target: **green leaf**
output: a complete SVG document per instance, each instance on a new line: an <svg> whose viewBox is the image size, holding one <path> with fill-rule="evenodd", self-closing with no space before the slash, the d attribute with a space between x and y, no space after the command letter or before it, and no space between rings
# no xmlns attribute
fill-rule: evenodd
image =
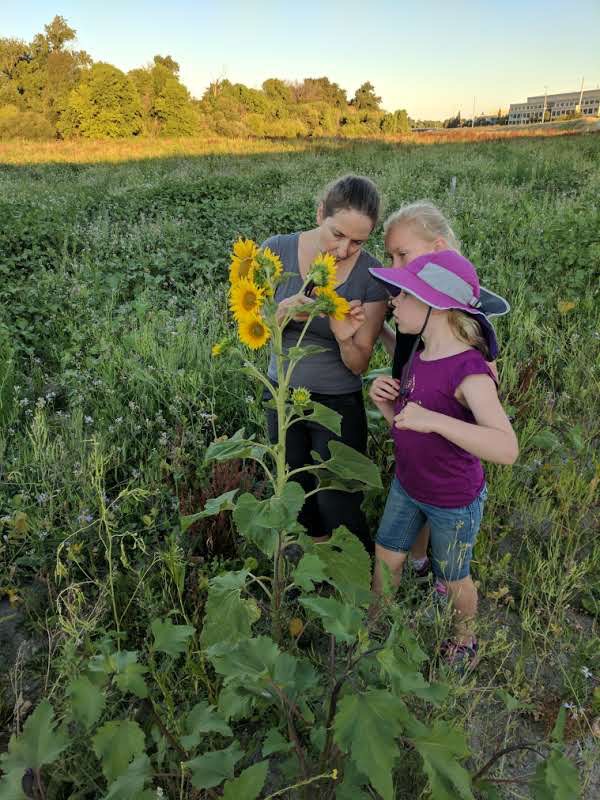
<svg viewBox="0 0 600 800"><path fill-rule="evenodd" d="M263 743L262 752L264 757L280 752L287 752L292 749L293 745L291 742L285 739L277 728L271 728L268 732Z"/></svg>
<svg viewBox="0 0 600 800"><path fill-rule="evenodd" d="M448 695L449 689L445 684L429 684L415 666L408 656L390 648L386 648L376 654L376 658L383 670L390 678L392 690L396 695L411 694L436 704L443 702Z"/></svg>
<svg viewBox="0 0 600 800"><path fill-rule="evenodd" d="M237 719L243 718L250 713L252 704L252 697L244 693L237 685L225 685L220 692L218 700L218 710L226 720Z"/></svg>
<svg viewBox="0 0 600 800"><path fill-rule="evenodd" d="M26 721L22 733L18 738L13 734L10 739L8 747L8 752L0 756L0 760L4 765L3 769L7 772L21 769L21 776L27 767L36 770L40 769L43 765L53 763L64 750L70 745L71 741L65 730L57 728L54 723L54 711L51 705L47 700L43 700Z"/></svg>
<svg viewBox="0 0 600 800"><path fill-rule="evenodd" d="M358 610L333 598L313 597L299 599L302 605L316 614L322 619L324 629L334 635L336 639L348 643L354 643L361 625L362 615Z"/></svg>
<svg viewBox="0 0 600 800"><path fill-rule="evenodd" d="M304 491L298 482L291 481L286 484L280 497L274 496L262 501L257 500L254 496L248 493L241 495L234 511L233 517L240 534L252 542L268 556L272 556L277 540L276 533L284 531L292 532L298 528L297 518L305 498Z"/></svg>
<svg viewBox="0 0 600 800"><path fill-rule="evenodd" d="M185 763L192 773L192 785L198 789L207 789L221 784L225 779L232 778L236 764L244 755L237 740L225 749L207 753Z"/></svg>
<svg viewBox="0 0 600 800"><path fill-rule="evenodd" d="M187 531L190 526L198 520L213 516L225 511L232 511L235 507L233 499L239 490L233 489L207 501L203 510L194 514L180 517L180 527L182 532Z"/></svg>
<svg viewBox="0 0 600 800"><path fill-rule="evenodd" d="M380 472L379 467L363 454L340 442L331 440L328 445L332 457L324 463L328 470L339 477L354 481L358 480L372 488L382 488Z"/></svg>
<svg viewBox="0 0 600 800"><path fill-rule="evenodd" d="M142 755L145 745L145 739L143 731L137 722L129 720L120 720L106 722L97 732L92 740L93 749L96 755L102 762L102 771L108 781L112 782L126 771L131 761L138 756Z"/></svg>
<svg viewBox="0 0 600 800"><path fill-rule="evenodd" d="M151 765L148 756L144 753L136 758L118 778L110 784L108 792L101 800L142 800L144 786L152 777ZM150 797L155 797L155 793L150 793Z"/></svg>
<svg viewBox="0 0 600 800"><path fill-rule="evenodd" d="M533 446L539 449L551 451L555 450L561 447L560 439L551 430L547 429L540 432L532 438L531 443Z"/></svg>
<svg viewBox="0 0 600 800"><path fill-rule="evenodd" d="M290 362L296 362L306 357L327 351L327 349L323 347L315 345L302 345L300 346L294 346L289 348L286 354Z"/></svg>
<svg viewBox="0 0 600 800"><path fill-rule="evenodd" d="M226 781L224 785L223 800L256 800L264 785L266 778L269 762L266 760L253 765L242 772L239 777L233 780Z"/></svg>
<svg viewBox="0 0 600 800"><path fill-rule="evenodd" d="M232 736L233 734L229 726L225 721L221 714L217 712L214 706L210 705L205 701L200 701L191 710L188 714L184 723L187 734L181 737L181 743L187 751L200 743L200 734L205 733L218 733L224 736Z"/></svg>
<svg viewBox="0 0 600 800"><path fill-rule="evenodd" d="M380 690L371 690L364 693L347 695L340 700L334 722L334 740L343 752L349 753L358 770L369 778L370 782L385 800L394 800L392 773L399 752L395 739L401 732L403 719L406 715L406 707L401 700L388 692Z"/></svg>
<svg viewBox="0 0 600 800"><path fill-rule="evenodd" d="M346 759L343 766L343 778L340 784L336 786L336 791L335 796L336 800L369 800L373 796L364 790L364 786L368 783L368 779L359 771L352 760Z"/></svg>
<svg viewBox="0 0 600 800"><path fill-rule="evenodd" d="M534 800L578 800L581 796L581 790L577 770L570 760L566 758L559 748L555 747L548 758L537 766L534 779L531 783L530 787Z"/></svg>
<svg viewBox="0 0 600 800"><path fill-rule="evenodd" d="M248 575L248 570L241 570L237 572L229 572L214 578L210 581L203 628L200 638L201 645L206 648L219 644L232 644L251 635L251 626L260 618L260 612L255 599L242 599L241 592L245 585ZM225 619L227 624L222 624Z"/></svg>
<svg viewBox="0 0 600 800"><path fill-rule="evenodd" d="M482 800L503 800L502 796L494 784L487 781L476 781L475 787L479 795L481 795Z"/></svg>
<svg viewBox="0 0 600 800"><path fill-rule="evenodd" d="M304 416L304 419L316 422L337 435L341 435L341 427L342 415L329 407L315 401L311 401L312 409L309 413Z"/></svg>
<svg viewBox="0 0 600 800"><path fill-rule="evenodd" d="M414 746L422 757L425 771L429 779L432 796L439 800L456 800L460 797L464 800L473 800L470 775L458 760L470 754L463 734L445 722L438 720L429 728L412 718L407 722L407 732Z"/></svg>
<svg viewBox="0 0 600 800"><path fill-rule="evenodd" d="M225 461L233 459L239 459L257 457L262 457L269 448L268 446L255 442L253 435L249 439L244 438L244 432L242 428L231 437L223 441L216 441L211 443L207 449L205 456L205 462L213 460L218 461Z"/></svg>
<svg viewBox="0 0 600 800"><path fill-rule="evenodd" d="M495 693L498 698L504 703L506 709L510 712L516 711L522 707L523 703L519 700L503 689L498 688Z"/></svg>
<svg viewBox="0 0 600 800"><path fill-rule="evenodd" d="M154 647L157 651L162 652L174 657L186 651L189 638L194 634L195 630L193 626L187 625L174 625L169 618L163 620L157 619L152 620L151 628L154 638Z"/></svg>
<svg viewBox="0 0 600 800"><path fill-rule="evenodd" d="M558 743L562 743L564 740L564 733L566 722L566 710L564 706L561 706L558 713L552 732L551 737L554 742Z"/></svg>
<svg viewBox="0 0 600 800"><path fill-rule="evenodd" d="M371 578L371 560L359 539L344 527L340 526L333 532L332 536L328 541L314 545L314 551L324 565L328 578L340 592L344 601L357 605L368 605L371 598L370 590Z"/></svg>
<svg viewBox="0 0 600 800"><path fill-rule="evenodd" d="M105 706L106 699L104 693L98 688L85 676L80 676L69 684L66 692L70 699L71 707L75 720L88 729L99 719Z"/></svg>
<svg viewBox="0 0 600 800"><path fill-rule="evenodd" d="M148 688L143 676L148 670L143 664L133 663L127 665L123 670L116 675L114 681L116 685L123 693L130 692L141 699L148 697L149 693Z"/></svg>
<svg viewBox="0 0 600 800"><path fill-rule="evenodd" d="M307 592L314 590L314 583L327 580L327 575L323 561L315 554L304 554L292 574L292 578L295 584Z"/></svg>
<svg viewBox="0 0 600 800"><path fill-rule="evenodd" d="M1 800L28 800L28 796L23 792L23 779L26 768L27 767L16 765L8 770L9 768L5 766L4 769L6 773L0 781L0 796Z"/></svg>

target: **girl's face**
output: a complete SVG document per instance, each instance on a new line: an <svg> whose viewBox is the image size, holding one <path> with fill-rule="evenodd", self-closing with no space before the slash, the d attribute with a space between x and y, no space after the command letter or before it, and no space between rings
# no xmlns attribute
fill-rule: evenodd
<svg viewBox="0 0 600 800"><path fill-rule="evenodd" d="M393 310L393 315L399 331L406 334L416 334L420 332L426 319L428 306L424 303L413 296L402 290L400 293L391 299L391 303Z"/></svg>
<svg viewBox="0 0 600 800"><path fill-rule="evenodd" d="M427 253L448 249L446 241L440 237L433 240L424 238L415 225L401 222L395 225L388 231L385 242L386 252L391 261L391 266L395 268L402 268L414 259Z"/></svg>
<svg viewBox="0 0 600 800"><path fill-rule="evenodd" d="M317 214L317 220L319 227L319 235L320 251L329 253L338 261L344 261L357 253L366 241L371 233L374 226L372 221L368 216L352 209L339 210L329 217L323 217L323 211L321 206Z"/></svg>

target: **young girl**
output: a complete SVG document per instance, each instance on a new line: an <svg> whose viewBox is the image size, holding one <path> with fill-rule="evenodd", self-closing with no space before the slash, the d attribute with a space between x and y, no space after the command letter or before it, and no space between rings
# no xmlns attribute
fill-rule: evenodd
<svg viewBox="0 0 600 800"><path fill-rule="evenodd" d="M386 250L394 268L404 267L415 258L430 252L437 252L450 249L460 252L460 244L449 222L440 209L427 200L420 200L403 206L388 217L384 224ZM392 377L398 381L417 337L411 334L392 329L385 325L379 337L393 360ZM411 562L412 570L418 582L429 580L431 567L427 554L429 539L429 528L426 524L419 533L411 550ZM498 301L495 295L481 288L481 310L488 315L503 313L503 307ZM437 582L436 589L440 594L444 594L444 586ZM495 364L490 364L492 370L496 375Z"/></svg>
<svg viewBox="0 0 600 800"><path fill-rule="evenodd" d="M406 557L425 522L430 524L434 575L446 585L455 614L454 638L441 646L446 660L476 662L477 644L472 627L477 608L477 593L470 576L471 554L480 524L487 490L481 459L511 465L518 456L518 441L497 396L495 374L487 363L498 355L494 329L481 309L479 281L473 264L453 250L442 250L417 257L403 268L373 268L370 273L386 284L393 297L394 318L401 333L420 336L425 346L421 352L414 350L403 371L399 386L394 379L383 375L375 381L369 395L391 425L396 451L396 473L376 538L375 593L382 593L382 561L389 567L393 581L397 586ZM494 295L499 310L506 314L508 303Z"/></svg>

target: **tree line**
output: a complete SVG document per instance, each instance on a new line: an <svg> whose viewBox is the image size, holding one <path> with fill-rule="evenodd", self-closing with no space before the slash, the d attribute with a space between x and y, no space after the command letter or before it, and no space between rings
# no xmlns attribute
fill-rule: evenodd
<svg viewBox="0 0 600 800"><path fill-rule="evenodd" d="M170 56L156 55L151 64L126 73L108 63L95 61L84 51L74 49L75 31L62 16L57 16L29 43L13 38L0 38L0 138L42 138L217 135L235 137L367 136L404 133L414 127L441 127L442 122L410 120L405 109L388 112L381 108L381 100L370 81L364 82L349 99L344 89L326 77L306 78L300 83L271 78L263 82L260 90L224 79L213 81L200 99L194 99L180 80L178 63Z"/></svg>

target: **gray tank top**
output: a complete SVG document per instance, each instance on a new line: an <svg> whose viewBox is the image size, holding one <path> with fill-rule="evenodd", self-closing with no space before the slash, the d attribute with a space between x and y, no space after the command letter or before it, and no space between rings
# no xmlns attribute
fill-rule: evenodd
<svg viewBox="0 0 600 800"><path fill-rule="evenodd" d="M339 346L330 328L329 318L316 318L311 321L301 345L317 345L326 349L322 352L306 357L299 362L292 373L290 385L294 387L303 386L316 393L337 395L350 393L361 389L362 383L361 377L353 374L342 361ZM363 250L346 280L335 291L349 301L358 299L365 303L387 300L387 291L369 274L369 268L380 266L376 259ZM271 237L263 243L281 257L285 272L292 274L280 283L275 293L277 303L301 290L302 280L299 269L298 250L299 233ZM290 321L283 332L283 353L296 344L305 323ZM275 358L272 352L268 372L270 380L276 380Z"/></svg>

